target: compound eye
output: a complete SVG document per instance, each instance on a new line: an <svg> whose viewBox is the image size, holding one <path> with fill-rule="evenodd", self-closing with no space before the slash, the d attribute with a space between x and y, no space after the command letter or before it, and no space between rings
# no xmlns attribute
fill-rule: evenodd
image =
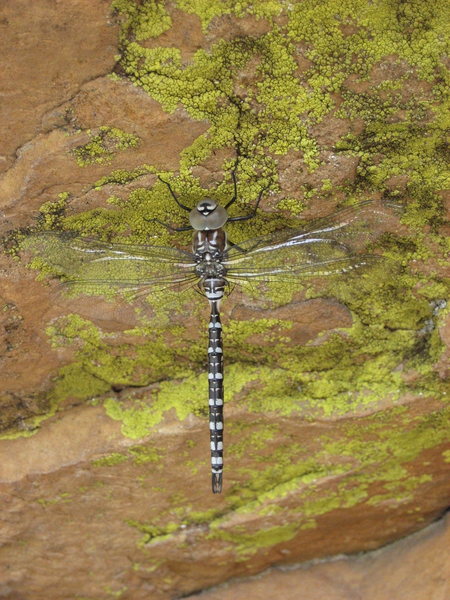
<svg viewBox="0 0 450 600"><path fill-rule="evenodd" d="M204 231L216 229L223 227L228 218L226 210L214 201L209 199L205 199L197 204L194 209L190 213L189 218L191 226L196 230L200 231Z"/></svg>
<svg viewBox="0 0 450 600"><path fill-rule="evenodd" d="M217 203L213 201L209 200L205 200L203 201L198 203L197 206L197 211L201 213L202 215L207 216L213 212L217 207Z"/></svg>

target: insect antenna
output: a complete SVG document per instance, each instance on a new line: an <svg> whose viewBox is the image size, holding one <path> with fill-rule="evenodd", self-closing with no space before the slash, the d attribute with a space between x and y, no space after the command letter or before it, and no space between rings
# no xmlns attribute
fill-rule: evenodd
<svg viewBox="0 0 450 600"><path fill-rule="evenodd" d="M191 208L188 207L180 202L173 190L169 182L168 182L164 180L158 175L158 179L167 186L173 198L180 208L184 209L185 211L190 212Z"/></svg>

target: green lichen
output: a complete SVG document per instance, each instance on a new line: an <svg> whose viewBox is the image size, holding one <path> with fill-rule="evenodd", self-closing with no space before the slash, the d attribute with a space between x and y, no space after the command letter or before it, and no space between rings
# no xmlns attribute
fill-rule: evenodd
<svg viewBox="0 0 450 600"><path fill-rule="evenodd" d="M258 473L252 472L251 483L241 496L241 505L232 514L239 512L263 515L277 515L269 509L273 506L277 507L284 497L295 494L297 508L283 510L283 519L291 522L291 527L286 530L289 540L302 530L315 527L320 516L334 510L348 508L365 502L370 506L386 502L398 504L410 501L418 488L432 481L432 475L411 476L407 466L419 457L423 451L449 440L449 412L447 408L413 420L413 426L409 422L404 431L398 428L398 409L363 419L354 424L349 422L335 428L342 436L340 442L322 435L317 450L301 448L292 449L287 443L284 449L278 449L271 455L271 464ZM232 547L238 556L255 553L269 540L272 527L267 528L267 539L262 528L257 534L242 526L229 526L230 515L210 521L211 537L232 543ZM368 493L372 484L384 483L385 493L374 496ZM279 481L278 486L268 485L273 481ZM311 458L298 460L302 454ZM272 544L279 542L274 536ZM248 493L251 488L256 496ZM324 487L322 481L328 481ZM237 499L231 495L230 500Z"/></svg>
<svg viewBox="0 0 450 600"><path fill-rule="evenodd" d="M393 496L398 503L406 500L410 500L413 498L413 494L419 485L432 481L432 476L427 474L421 476L413 477L410 476L406 478L407 473L403 473L404 479L387 484L384 485L387 493L383 494L373 495L368 499L367 504L372 505L377 505L387 501L392 502Z"/></svg>
<svg viewBox="0 0 450 600"><path fill-rule="evenodd" d="M280 427L276 425L267 425L263 423L253 421L251 424L233 422L228 429L229 433L234 437L238 437L238 442L227 444L227 454L239 458L246 456L256 457L269 441L273 439Z"/></svg>
<svg viewBox="0 0 450 600"><path fill-rule="evenodd" d="M128 460L128 456L124 454L118 453L111 453L111 454L95 460L91 463L95 467L114 466Z"/></svg>
<svg viewBox="0 0 450 600"><path fill-rule="evenodd" d="M252 532L241 532L236 528L235 532L217 531L213 523L208 539L219 539L232 544L235 552L242 560L258 552L260 549L277 545L290 540L295 537L299 530L299 526L295 523L271 527Z"/></svg>
<svg viewBox="0 0 450 600"><path fill-rule="evenodd" d="M423 0L412 0L400 3L387 3L382 0L368 3L363 0L327 0L323 2L316 0L307 0L300 4L294 5L289 15L290 19L289 30L294 39L311 44L305 55L314 62L314 70L317 74L315 81L316 85L326 85L337 90L348 75L353 73L361 77L367 77L372 66L387 56L396 55L418 70L420 77L428 81L434 81L439 74L439 68L447 43L445 26L446 1L438 1L432 7Z"/></svg>
<svg viewBox="0 0 450 600"><path fill-rule="evenodd" d="M59 377L53 388L51 395L53 405L68 397L86 399L105 394L114 386L132 385L137 386L145 386L162 378L169 367L175 361L174 357L178 351L172 352L163 340L161 331L154 330L144 341L139 332L130 332L132 341L117 345L112 343L115 336L111 334L105 334L97 327L87 320L75 314L61 318L46 329L54 346L71 346L75 352L76 360L60 369ZM178 362L179 366L173 372L178 376L186 374L189 370Z"/></svg>
<svg viewBox="0 0 450 600"><path fill-rule="evenodd" d="M434 90L438 90L445 72L441 57L445 55L446 39L444 28L445 2L439 2L431 11L426 2L405 2L399 7L378 2L368 5L362 0L352 0L345 2L308 0L292 7L283 2L250 3L246 2L177 2L181 9L199 16L205 29L213 18L232 13L239 17L251 14L268 19L271 30L258 36L217 42L209 51L199 50L189 65L183 65L178 48L145 48L136 43L135 38L124 33L121 62L127 77L146 90L169 111L182 104L194 118L210 120L211 128L183 153L182 170L209 156L213 148L238 142L254 165L262 165L268 151L283 154L293 149L303 151L305 164L311 169L317 168L317 145L307 132L308 126L321 121L334 110L333 93L340 92L346 101L340 109L342 116L366 119L365 132L341 150L360 156L359 174L378 187L395 174L417 171L417 177L439 186L445 179L445 165L442 154L446 113L437 111L432 93L402 101L401 90L416 75L434 84ZM387 72L384 80L367 92L355 92L347 88L348 77L367 78L370 70L386 57L394 55L416 69L391 78ZM301 51L313 64L297 77L296 43L307 44ZM239 77L251 64L256 76L246 79L244 96L239 91ZM276 25L272 18L284 10L289 20L285 26ZM398 111L402 111L401 122L388 122ZM275 175L274 164L266 161L265 166ZM385 160L380 163L379 156L388 149ZM430 110L435 123L430 122Z"/></svg>
<svg viewBox="0 0 450 600"><path fill-rule="evenodd" d="M201 19L203 31L206 31L211 23L215 18L227 15L234 15L238 17L243 17L250 15L260 18L271 20L280 14L283 8L283 3L277 0L260 0L256 3L251 0L242 0L238 2L234 0L177 0L176 4L183 10L188 13L197 15Z"/></svg>
<svg viewBox="0 0 450 600"><path fill-rule="evenodd" d="M219 41L208 54L203 49L196 52L192 64L183 66L178 48L144 48L132 40L125 44L121 62L127 76L161 103L165 110L172 112L181 103L194 119L208 119L211 124L207 134L200 137L182 153L181 170L185 170L210 156L214 149L239 144L242 150L240 180L247 190L250 198L265 183L261 175L272 180L275 176L275 165L268 152L283 154L290 150L301 151L309 168L313 169L318 166L318 151L316 142L309 136L307 124L299 120L299 114L311 115L313 120L327 112L320 94L310 96L293 75L297 67L290 42L279 31L275 30L258 38L238 38L228 42ZM262 80L247 87L245 101L234 90L236 73L251 67L252 63L257 63L257 72ZM260 172L259 181L249 179L255 169ZM265 106L265 111L252 109L252 103Z"/></svg>
<svg viewBox="0 0 450 600"><path fill-rule="evenodd" d="M137 446L129 449L129 453L132 455L134 463L137 465L151 463L160 461L161 457L161 453L157 448L150 446Z"/></svg>
<svg viewBox="0 0 450 600"><path fill-rule="evenodd" d="M115 452L92 461L92 465L95 467L115 466L127 461L132 461L136 465L140 465L150 463L156 463L160 461L161 457L160 451L154 447L146 445L142 446L136 446L129 448L124 452L122 453Z"/></svg>
<svg viewBox="0 0 450 600"><path fill-rule="evenodd" d="M379 414L363 419L358 424L345 423L336 430L340 432L341 439L337 441L323 435L320 440L320 447L306 463L298 458L303 454L287 448L286 464L290 462L285 478L287 484L258 497L258 502L280 498L294 489L298 490L299 497L306 500L299 503L299 511L306 516L317 516L332 509L332 507L352 506L366 499L369 484L383 482L387 493L370 499L370 503L377 504L388 498L401 500L418 487L432 479L428 474L412 478L408 471L408 464L414 461L426 450L449 441L449 407L440 410L414 419L406 418L403 431L398 428L398 411L388 411L380 421ZM319 488L315 489L314 482L322 478L340 474L344 476L336 492L328 492L324 498ZM267 472L275 467L272 466L255 475L251 486L266 489L266 478L274 475ZM255 500L250 506L254 509Z"/></svg>
<svg viewBox="0 0 450 600"><path fill-rule="evenodd" d="M235 553L237 560L244 560L263 549L292 539L303 530L315 527L320 516L334 510L348 508L366 502L370 505L387 501L401 503L409 500L417 488L431 481L431 475L411 477L407 466L426 450L448 439L448 409L435 412L409 421L404 430L398 427L400 409L392 409L387 413L378 413L357 423L345 422L335 429L341 434L340 442L328 436L321 436L317 450L287 444L270 453L271 463L258 473L253 469L247 469L252 475L250 482L239 494L228 494L227 501L234 510L222 516L219 508L202 513L193 511L180 498L180 521L172 522L168 514L176 509L175 499L167 515L156 514L152 523L129 521L129 525L144 534L139 543L142 547L159 542L175 541L181 524L187 526L209 522L209 533L204 533L207 539L220 540ZM276 509L283 498L294 493L296 498L296 508L282 510L284 524L260 528L256 531L243 526L230 526L229 521L238 512L255 512L273 519L278 513ZM384 481L385 493L377 496L369 495L370 486ZM307 461L298 459L302 456L309 455ZM272 438L268 435L266 441L269 445ZM277 486L273 486L274 481L280 482ZM336 481L334 489L330 482ZM320 485L326 480L327 486ZM239 427L238 436L243 431Z"/></svg>
<svg viewBox="0 0 450 600"><path fill-rule="evenodd" d="M66 492L63 492L52 498L40 498L35 501L43 507L48 507L54 505L54 504L65 503L73 501L74 499L70 493Z"/></svg>
<svg viewBox="0 0 450 600"><path fill-rule="evenodd" d="M111 7L115 11L121 16L122 31L122 35L126 34L132 36L138 41L142 41L150 38L157 37L166 31L171 27L172 21L164 6L164 2L160 0L143 0L142 2L136 3L129 0L113 0Z"/></svg>
<svg viewBox="0 0 450 600"><path fill-rule="evenodd" d="M106 185L116 184L117 185L124 185L139 178L149 173L154 173L155 169L148 165L143 165L131 170L119 169L115 170L108 175L101 178L94 183L94 188L99 189Z"/></svg>
<svg viewBox="0 0 450 600"><path fill-rule="evenodd" d="M128 590L128 586L124 586L119 589L115 589L111 586L107 585L108 586L104 586L103 591L109 596L116 599L120 599L124 593Z"/></svg>
<svg viewBox="0 0 450 600"><path fill-rule="evenodd" d="M277 203L277 207L279 210L288 211L289 214L296 216L300 215L304 211L305 207L305 203L301 201L297 198L284 198Z"/></svg>
<svg viewBox="0 0 450 600"><path fill-rule="evenodd" d="M178 522L173 522L167 523L164 527L160 527L144 523L134 520L127 520L126 524L136 529L144 534L139 543L141 547L160 542L166 541L172 537L179 527Z"/></svg>
<svg viewBox="0 0 450 600"><path fill-rule="evenodd" d="M204 415L206 403L205 399L206 393L205 389L206 381L204 373L187 375L181 381L160 382L158 390L152 391L151 402L138 399L134 400L130 399L125 403L113 398L106 399L104 403L106 413L113 419L122 422L122 434L132 439L138 439L148 435L151 430L161 423L164 417L169 411L174 410L179 420L183 420L193 413L199 416ZM254 379L258 376L255 370L236 376L237 368L230 366L230 380L227 387L225 400L240 392L248 380Z"/></svg>
<svg viewBox="0 0 450 600"><path fill-rule="evenodd" d="M96 133L89 131L87 132L90 138L89 142L81 146L76 147L72 152L78 165L84 167L95 163L100 164L110 162L116 152L127 148L136 147L139 142L139 137L133 134L125 132L115 127L101 126Z"/></svg>
<svg viewBox="0 0 450 600"><path fill-rule="evenodd" d="M49 201L40 206L38 218L40 224L45 228L51 229L58 226L66 208L69 197L70 196L68 192L59 193L56 201Z"/></svg>

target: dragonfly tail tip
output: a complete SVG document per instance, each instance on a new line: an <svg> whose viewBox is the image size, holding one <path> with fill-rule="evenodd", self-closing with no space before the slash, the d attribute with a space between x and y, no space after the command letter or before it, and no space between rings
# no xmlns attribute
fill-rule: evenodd
<svg viewBox="0 0 450 600"><path fill-rule="evenodd" d="M213 471L212 476L212 491L214 494L221 493L222 489L222 473L214 473Z"/></svg>

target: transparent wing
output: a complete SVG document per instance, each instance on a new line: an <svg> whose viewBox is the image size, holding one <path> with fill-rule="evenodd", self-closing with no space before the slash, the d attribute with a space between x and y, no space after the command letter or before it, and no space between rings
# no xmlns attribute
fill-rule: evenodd
<svg viewBox="0 0 450 600"><path fill-rule="evenodd" d="M227 278L238 283L244 280L282 281L305 277L332 275L365 268L380 260L380 256L363 253L364 248L384 232L397 207L377 204L369 201L335 212L330 217L313 220L301 230L288 229L271 235L247 241L229 250L224 264L228 270Z"/></svg>
<svg viewBox="0 0 450 600"><path fill-rule="evenodd" d="M31 235L22 243L22 247L38 260L37 266L48 272L61 278L64 283L81 286L87 291L93 291L104 286L146 290L152 287L163 288L167 286L189 283L199 279L193 274L194 258L192 254L176 248L152 246L148 245L107 243L93 238L80 237L69 232L44 232Z"/></svg>
<svg viewBox="0 0 450 600"><path fill-rule="evenodd" d="M369 200L352 206L341 209L324 218L313 219L300 229L287 229L262 237L251 239L239 244L239 248L247 252L261 250L266 252L271 250L280 244L298 245L309 241L322 240L330 240L341 243L351 250L359 250L380 235L385 229L385 224L395 215L401 211L401 207L393 203L380 203ZM229 260L242 257L242 251L236 248L231 248L228 253Z"/></svg>

